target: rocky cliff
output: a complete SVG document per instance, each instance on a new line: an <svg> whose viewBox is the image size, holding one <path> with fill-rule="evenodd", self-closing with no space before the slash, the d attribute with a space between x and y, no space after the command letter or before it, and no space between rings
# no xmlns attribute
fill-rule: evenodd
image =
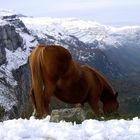
<svg viewBox="0 0 140 140"><path fill-rule="evenodd" d="M140 54L139 39L139 27L132 31L128 30L126 31L133 36L131 36L124 34L125 30L118 31L114 33L106 33L109 29L106 27L96 24L96 26L91 22L86 24L84 21L80 21L73 19L66 20L62 21L58 19L39 19L24 17L16 14L13 14L0 17L0 106L5 110L0 111L0 115L1 119L13 118L18 117L25 117L30 116L32 112L32 108L29 100L28 95L30 89L31 81L31 76L29 67L28 62L28 57L33 48L39 43L50 44L58 44L62 45L70 51L74 59L81 64L88 64L94 67L104 74L107 78L112 84L116 90L120 91L120 97L126 95L138 97L139 95L139 91L138 80L139 82L138 74L140 71L139 60L140 62L139 52ZM59 108L67 106L67 105L53 99L51 107L54 108ZM77 27L77 24L81 24L82 22L83 26ZM39 24L36 26L37 22ZM87 28L82 28L85 26Z"/></svg>
<svg viewBox="0 0 140 140"><path fill-rule="evenodd" d="M5 25L0 26L0 90L0 105L3 106L4 106L6 114L5 112L5 114L9 116L11 114L7 113L10 111L8 110L12 110L12 114L11 112L12 115L14 111L12 109L14 105L17 101L15 91L16 90L15 87L10 84L8 79L6 78L11 78L12 75L10 74L11 72L7 69L6 68L7 63L8 65L7 59L7 55L6 51L10 51L13 52L18 48L23 48L23 40L21 36L16 31L15 27L11 25L7 24L3 24ZM11 116L17 116L15 115L17 114L13 115ZM8 74L9 72L9 76Z"/></svg>

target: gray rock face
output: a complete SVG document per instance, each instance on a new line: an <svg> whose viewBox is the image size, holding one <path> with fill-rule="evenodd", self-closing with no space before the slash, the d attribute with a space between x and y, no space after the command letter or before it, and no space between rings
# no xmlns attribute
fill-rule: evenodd
<svg viewBox="0 0 140 140"><path fill-rule="evenodd" d="M0 26L0 40L1 44L0 46L3 47L7 48L8 49L13 51L17 49L18 47L22 47L23 45L23 40L20 36L16 31L14 26L6 25L2 26Z"/></svg>
<svg viewBox="0 0 140 140"><path fill-rule="evenodd" d="M20 15L12 15L10 16L4 16L2 19L7 22L11 24L10 25L14 26L16 29L20 30L25 33L30 34L28 30L24 24L19 18L19 16L22 16Z"/></svg>
<svg viewBox="0 0 140 140"><path fill-rule="evenodd" d="M6 52L0 40L0 65L4 63L5 63L6 59Z"/></svg>
<svg viewBox="0 0 140 140"><path fill-rule="evenodd" d="M18 112L17 116L24 117L29 117L32 113L33 112L31 102L29 100L29 96L31 81L31 75L30 71L29 66L30 65L26 64L19 67L19 68L13 71L13 74L14 78L18 83L16 90L15 88L16 96L16 97L18 101L16 108L17 108Z"/></svg>
<svg viewBox="0 0 140 140"><path fill-rule="evenodd" d="M23 47L23 40L20 35L16 32L15 27L7 24L7 25L0 26L0 65L6 62L6 53L5 48L6 48L12 51L16 50L18 47Z"/></svg>
<svg viewBox="0 0 140 140"><path fill-rule="evenodd" d="M11 50L9 51L13 52L18 48L20 47L21 49L23 46L23 40L22 38L16 30L15 27L9 24L5 24L0 26L0 67L3 64L7 64L6 51L6 49ZM17 88L9 84L11 83L5 79L12 77L12 75L7 75L3 65L1 69L0 70L0 101L1 99L0 105L5 106L3 107L10 108L7 106L11 106L10 109L11 107L10 111L9 109L4 112L7 112L3 115L10 118L13 118L18 116L17 110L18 109L12 106L15 105L17 101L17 95L16 97L17 89ZM0 117L0 118L1 119L3 116ZM2 103L3 102L5 103Z"/></svg>

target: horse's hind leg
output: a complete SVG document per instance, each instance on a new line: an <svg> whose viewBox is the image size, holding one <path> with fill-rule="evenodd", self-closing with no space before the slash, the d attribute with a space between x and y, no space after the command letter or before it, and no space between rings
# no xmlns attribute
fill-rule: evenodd
<svg viewBox="0 0 140 140"><path fill-rule="evenodd" d="M30 98L33 105L33 110L34 108L32 115L36 117L37 118L42 118L44 114L42 114L40 115L37 111L37 105L35 97L34 89L32 87L29 94L29 98ZM44 101L42 104L44 105ZM41 107L44 108L44 106ZM42 96L42 98L43 98L43 97Z"/></svg>
<svg viewBox="0 0 140 140"><path fill-rule="evenodd" d="M45 87L44 90L43 95L44 93L44 105L45 111L45 115L48 115L49 113L49 107L51 96L49 93L50 93L48 89Z"/></svg>
<svg viewBox="0 0 140 140"><path fill-rule="evenodd" d="M34 92L33 88L31 87L29 95L29 99L30 98L33 105L33 108L34 110L32 115L35 116L36 116L36 103L35 99Z"/></svg>

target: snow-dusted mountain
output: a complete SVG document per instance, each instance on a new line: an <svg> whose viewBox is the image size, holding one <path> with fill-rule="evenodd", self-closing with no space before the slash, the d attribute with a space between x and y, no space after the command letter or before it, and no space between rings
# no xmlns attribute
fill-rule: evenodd
<svg viewBox="0 0 140 140"><path fill-rule="evenodd" d="M130 78L137 76L140 71L140 64L139 66L140 58L140 26L127 26L118 28L100 24L94 21L87 21L79 19L73 18L64 18L60 19L56 18L44 17L36 18L38 17L27 17L12 11L0 10L0 106L4 107L6 116L11 117L15 116L24 115L29 111L28 94L30 87L30 74L28 64L28 57L31 51L38 43L53 44L59 44L67 48L71 52L74 59L83 64L87 63L88 64L95 67L104 74L111 80L113 85L117 88L116 82L120 83L119 79L123 80L130 76ZM137 84L133 93L137 92ZM120 86L117 90L125 92L125 90L120 90ZM137 83L137 81L133 80Z"/></svg>
<svg viewBox="0 0 140 140"><path fill-rule="evenodd" d="M47 17L42 18L24 17L22 18L20 18L24 23L29 30L30 30L32 34L37 35L42 38L46 38L46 34L53 36L58 39L65 39L69 36L71 35L76 37L81 41L87 44L97 43L98 42L97 46L95 46L93 47L108 49L107 47L105 48L104 44L108 45L112 45L114 47L118 47L123 46L124 43L128 41L131 41L140 44L140 26L128 26L117 28L100 24L96 22L92 21L86 21L74 18L59 19L55 18L45 18ZM134 41L137 40L137 42Z"/></svg>

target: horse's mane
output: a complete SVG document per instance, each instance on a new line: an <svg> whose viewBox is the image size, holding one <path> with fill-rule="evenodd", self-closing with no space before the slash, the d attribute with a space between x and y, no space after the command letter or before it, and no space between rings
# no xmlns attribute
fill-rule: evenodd
<svg viewBox="0 0 140 140"><path fill-rule="evenodd" d="M90 67L90 66L86 66L92 71L93 74L94 72L94 77L95 75L101 84L102 85L104 86L102 87L101 87L103 91L102 92L101 98L99 99L104 100L106 99L107 100L113 98L114 98L115 94L115 92L111 85L103 75L99 73L96 69Z"/></svg>

